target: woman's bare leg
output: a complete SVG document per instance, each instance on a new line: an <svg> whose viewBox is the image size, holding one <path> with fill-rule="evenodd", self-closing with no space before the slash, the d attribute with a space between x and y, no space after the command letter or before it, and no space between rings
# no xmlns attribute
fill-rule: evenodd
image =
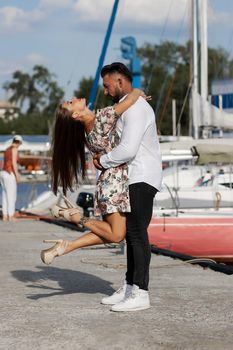
<svg viewBox="0 0 233 350"><path fill-rule="evenodd" d="M125 237L126 231L126 220L125 216L119 213L107 214L105 218L106 221L101 221L93 219L88 220L84 225L92 231L84 234L80 237L76 239L69 242L66 247L64 254L66 254L76 249L85 247L90 246L109 243L118 242L122 241Z"/></svg>
<svg viewBox="0 0 233 350"><path fill-rule="evenodd" d="M111 242L119 242L124 239L126 231L126 219L124 214L117 212L105 215L103 220L98 220L90 218L85 218L88 220L84 224L85 227L97 235ZM64 218L64 214L68 215L69 221L74 223L79 224L81 216L79 210L75 208L71 208L73 209L68 209L63 211L61 210L59 215Z"/></svg>
<svg viewBox="0 0 233 350"><path fill-rule="evenodd" d="M126 216L121 213L117 212L115 213L109 214L104 217L104 221L94 220L96 219L91 219L84 223L84 226L89 229L94 233L104 239L110 242L113 242L118 243L124 239L125 238L126 230Z"/></svg>
<svg viewBox="0 0 233 350"><path fill-rule="evenodd" d="M113 242L119 242L124 239L126 231L126 220L125 216L120 213L113 213L105 216L105 221L100 221L92 219L88 220L84 225L92 231L84 234L80 237L72 241L64 240L59 240L55 241L55 245L48 249L41 251L41 258L44 263L48 265L51 264L55 257L63 255L68 253L79 248ZM49 243L52 241L48 240L44 243Z"/></svg>
<svg viewBox="0 0 233 350"><path fill-rule="evenodd" d="M68 243L68 245L66 247L64 254L66 254L72 251L77 249L86 247L90 246L103 244L110 243L109 241L103 239L94 233L93 232L89 232L82 235L82 236L76 239L71 241L67 241Z"/></svg>

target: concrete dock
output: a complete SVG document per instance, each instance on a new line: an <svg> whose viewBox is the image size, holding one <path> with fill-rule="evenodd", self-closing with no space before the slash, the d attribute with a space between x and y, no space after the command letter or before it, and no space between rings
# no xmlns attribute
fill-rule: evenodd
<svg viewBox="0 0 233 350"><path fill-rule="evenodd" d="M151 309L142 311L127 313L115 313L109 311L109 307L100 304L101 298L110 294L122 284L125 271L125 256L120 254L118 248L95 247L80 250L54 260L53 265L47 266L40 261L40 250L48 246L42 243L43 239L54 239L59 238L72 239L81 233L37 220L20 219L19 221L11 223L0 222L0 315L1 319L0 330L0 349L7 350L51 349L79 350L143 349L168 350L233 350L233 276L227 275L166 257L152 255L150 282Z"/></svg>

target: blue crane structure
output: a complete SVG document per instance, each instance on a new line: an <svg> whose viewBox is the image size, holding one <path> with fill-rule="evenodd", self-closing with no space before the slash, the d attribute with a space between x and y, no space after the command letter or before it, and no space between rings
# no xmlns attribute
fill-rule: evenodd
<svg viewBox="0 0 233 350"><path fill-rule="evenodd" d="M122 57L127 60L129 60L129 68L132 73L133 77L133 87L136 88L141 88L141 65L140 60L137 56L136 49L137 47L135 38L131 36L127 37L125 37L121 39L121 47Z"/></svg>

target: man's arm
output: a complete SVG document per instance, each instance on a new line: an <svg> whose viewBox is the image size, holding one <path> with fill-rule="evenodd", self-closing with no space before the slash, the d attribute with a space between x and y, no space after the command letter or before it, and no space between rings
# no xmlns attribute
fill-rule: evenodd
<svg viewBox="0 0 233 350"><path fill-rule="evenodd" d="M125 113L124 117L124 121L121 139L120 143L110 152L106 154L101 156L99 161L103 168L107 169L107 168L119 166L121 164L128 162L134 158L137 153L139 147L144 133L146 129L146 119L144 115L144 111L141 104L136 103L128 109Z"/></svg>
<svg viewBox="0 0 233 350"><path fill-rule="evenodd" d="M151 96L146 96L144 92L145 91L139 90L141 89L134 88L124 99L116 104L115 105L115 109L116 113L120 116L136 102L140 96L147 100L151 100Z"/></svg>

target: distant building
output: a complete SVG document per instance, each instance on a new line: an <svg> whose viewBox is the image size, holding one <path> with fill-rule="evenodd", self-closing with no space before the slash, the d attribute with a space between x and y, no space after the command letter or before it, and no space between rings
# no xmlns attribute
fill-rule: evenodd
<svg viewBox="0 0 233 350"><path fill-rule="evenodd" d="M18 118L18 108L12 103L8 101L0 101L0 118L2 119L6 119L11 120L17 118Z"/></svg>
<svg viewBox="0 0 233 350"><path fill-rule="evenodd" d="M232 113L233 113L233 79L225 79L223 80L214 80L212 83L211 89L212 93L211 100L212 104L219 108L222 108L225 112Z"/></svg>

